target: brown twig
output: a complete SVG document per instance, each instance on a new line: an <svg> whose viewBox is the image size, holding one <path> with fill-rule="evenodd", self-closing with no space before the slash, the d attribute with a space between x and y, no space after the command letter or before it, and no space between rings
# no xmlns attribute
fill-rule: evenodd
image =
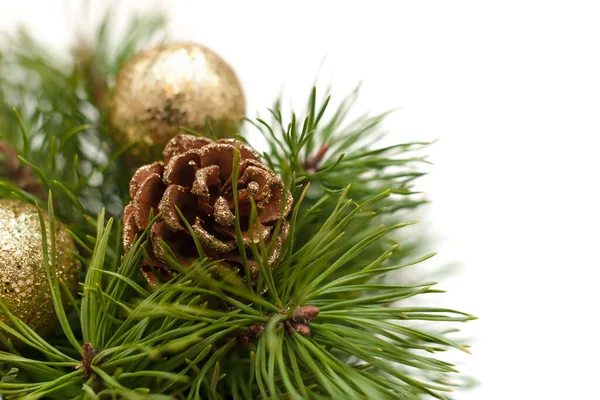
<svg viewBox="0 0 600 400"><path fill-rule="evenodd" d="M33 194L45 202L48 198L48 194L44 187L34 175L30 167L23 165L19 159L17 151L14 147L4 140L0 140L0 177L1 177L10 181L16 186L24 191Z"/></svg>
<svg viewBox="0 0 600 400"><path fill-rule="evenodd" d="M285 321L285 325L289 333L297 332L305 336L309 336L310 332L309 322L318 315L320 311L316 306L308 306L298 307L294 312L291 318Z"/></svg>
<svg viewBox="0 0 600 400"><path fill-rule="evenodd" d="M304 336L310 335L310 329L309 322L319 314L319 309L315 306L308 305L308 306L297 307L291 317L281 322L283 323L289 333L292 334L296 332ZM261 337L265 330L266 323L262 322L251 325L242 333L238 334L237 338L238 342L243 344L254 343ZM288 310L282 310L282 314L286 314Z"/></svg>
<svg viewBox="0 0 600 400"><path fill-rule="evenodd" d="M303 165L303 169L306 171L316 172L318 169L320 163L329 149L329 144L323 144L315 155L310 157Z"/></svg>
<svg viewBox="0 0 600 400"><path fill-rule="evenodd" d="M91 365L92 361L97 354L95 348L89 343L85 343L82 347L82 361L77 365L76 369L81 369L84 371L83 374L84 377L89 377L93 374L93 370Z"/></svg>
<svg viewBox="0 0 600 400"><path fill-rule="evenodd" d="M252 325L245 331L239 334L237 337L238 342L244 344L252 343L256 341L261 337L264 332L265 328L265 323L256 323Z"/></svg>

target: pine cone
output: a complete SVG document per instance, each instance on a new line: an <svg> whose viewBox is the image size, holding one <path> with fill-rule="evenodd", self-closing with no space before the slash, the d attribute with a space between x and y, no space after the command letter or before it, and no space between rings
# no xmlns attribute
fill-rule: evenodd
<svg viewBox="0 0 600 400"><path fill-rule="evenodd" d="M155 268L167 281L175 274L168 266L161 240L168 244L182 266L188 266L199 257L192 236L180 219L177 207L189 223L200 242L205 255L213 259L223 259L226 264L243 272L241 252L245 252L252 275L250 279L255 280L258 273L258 262L254 259L250 244L260 244L259 231L267 248L274 241L273 252L268 257L268 263L272 267L279 257L282 246L288 234L289 226L285 219L291 210L293 200L291 194L284 186L280 178L271 170L260 162L260 156L241 142L234 139L221 139L215 142L205 138L181 134L169 140L163 152L164 161L142 166L135 172L130 182L130 194L133 200L125 207L123 243L126 252L130 249L135 236L148 227L151 213L161 217L151 226L148 252L150 260L143 262L142 273L149 284L156 285L158 280L151 267ZM237 147L240 155L239 160L237 189L240 225L245 249L238 248L235 229L235 211L232 181L234 151ZM257 226L250 227L251 197L255 202L258 211ZM274 237L275 226L282 220L278 235Z"/></svg>
<svg viewBox="0 0 600 400"><path fill-rule="evenodd" d="M6 141L0 140L0 177L1 177L9 181L22 190L32 194L43 200L47 200L47 193L42 185L34 176L31 169L27 165L22 165L18 157L17 151L8 143Z"/></svg>

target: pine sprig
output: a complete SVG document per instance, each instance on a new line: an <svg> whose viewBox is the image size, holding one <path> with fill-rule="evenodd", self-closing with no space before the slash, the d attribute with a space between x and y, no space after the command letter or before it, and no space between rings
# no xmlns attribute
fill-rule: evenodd
<svg viewBox="0 0 600 400"><path fill-rule="evenodd" d="M428 143L410 142L376 149L372 145L380 138L385 115L363 116L348 122L358 91L348 96L331 112L329 95L319 104L313 88L304 114L285 122L278 102L271 111L272 123L259 118L253 123L268 141L264 157L291 190L295 202L289 220L290 233L273 270L267 260L273 250L262 241L249 248L260 267L255 285L218 261L205 258L198 240L194 241L201 257L186 269L180 265L167 244L163 242L169 265L178 275L154 289L147 288L138 270L147 254L149 231L141 233L127 254L122 254L120 213L129 178L118 169L124 149L116 149L104 127L102 91L109 89L112 77L131 52L138 49L161 19L135 20L121 50L108 50L108 16L98 31L91 53L79 52L79 63L56 64L46 52L25 36L21 49L2 50L6 67L40 75L39 86L25 86L26 82L0 75L0 134L18 148L22 163L31 168L50 193L47 203L4 180L0 180L0 195L37 203L48 209L49 234L42 228L46 271L61 328L45 339L15 317L0 301L0 310L11 323L0 322L0 393L11 399L83 399L106 398L145 399L364 398L389 399L449 398L456 367L438 358L438 354L452 349L468 352L468 346L437 330L435 324L461 324L475 317L452 309L413 306L408 300L426 294L439 293L435 281L409 285L398 279L397 270L417 267L435 254L415 256L413 244L398 240L398 233L413 223L410 212L425 201L412 187L425 160L417 152ZM56 218L66 222L79 249L85 275L81 280L79 296L70 296L55 275L56 247L53 235ZM249 226L258 226L255 205ZM235 238L242 244L241 228L238 224ZM181 218L194 239L193 228ZM60 96L53 90L60 86L64 91ZM35 107L23 107L33 98ZM234 158L233 176L238 175Z"/></svg>
<svg viewBox="0 0 600 400"><path fill-rule="evenodd" d="M377 201L369 201L369 206L362 209L361 217L376 216L367 220L358 217L345 227L344 238L338 238L339 242L348 249L391 221L400 221L414 219L414 210L426 202L425 197L414 189L414 181L425 174L418 167L429 162L420 154L429 143L423 142L409 142L378 148L377 143L386 133L384 126L387 113L372 115L364 114L354 119L349 118L359 95L359 86L351 93L335 106L328 92L319 103L316 87L311 91L304 114L297 116L294 112L286 122L280 109L281 99L277 100L274 107L269 112L272 117L271 124L260 118L251 124L259 130L268 143L268 151L263 153L270 167L279 173L290 187L294 187L294 198L300 196L300 192L310 187L304 194L304 206L314 211L301 218L298 228L305 234L297 240L314 237L318 223L328 218L332 209L336 206L337 197L328 195L346 190L351 203L359 204L377 196ZM400 263L406 261L418 245L418 240L409 241L404 240L392 255L393 262ZM396 242L393 238L385 237L365 249L365 256L376 257ZM354 268L352 261L340 273L347 273ZM378 196L387 191L387 196Z"/></svg>
<svg viewBox="0 0 600 400"><path fill-rule="evenodd" d="M58 315L62 315L63 339L55 338L47 342L13 317L9 317L15 328L2 324L4 329L30 348L25 356L18 356L8 337L3 340L13 350L0 354L12 382L0 382L0 387L6 394L28 398L91 398L109 395L135 399L150 394L178 398L250 398L263 397L320 398L353 398L370 396L377 398L419 398L422 394L444 399L451 386L438 383L439 377L455 373L453 366L429 355L452 348L467 351L467 347L444 336L407 325L410 320L465 322L474 317L453 310L421 307L402 307L396 303L422 294L435 292L434 283L407 286L392 281L393 272L428 259L431 255L398 264L394 255L402 249L384 239L411 223L398 223L383 227L379 225L381 213L370 211L375 203L386 201L393 193L388 190L359 203L350 198L351 185L341 190L325 190L318 200L307 201L312 188L305 180L296 181L296 199L290 222L290 236L283 251L284 256L273 270L262 261L256 289L232 271L224 269L218 261L200 259L186 270L172 257L169 265L180 274L151 293L142 286L138 270L148 239L148 231L140 236L127 255L120 259L119 234L101 213L96 222L85 218L88 227L96 229L95 237L73 231L80 247L89 249L90 257L82 259L87 271L77 318L68 325L59 295L55 299ZM81 354L84 346L92 346L94 357L86 361ZM433 378L416 378L413 369L434 373ZM253 248L257 259L270 253L261 242L261 249ZM48 277L52 280L54 249L47 263ZM348 239L349 228L362 227L362 234ZM55 218L51 200L48 204L51 226ZM317 311L302 319L307 306ZM53 282L53 293L60 293Z"/></svg>
<svg viewBox="0 0 600 400"><path fill-rule="evenodd" d="M424 157L411 155L415 150L419 150L430 143L424 142L407 142L381 148L373 148L373 144L384 137L383 123L388 113L371 116L366 114L349 121L349 116L358 98L359 88L347 95L329 116L331 96L327 95L319 105L317 98L317 91L314 87L310 94L306 114L299 116L292 112L289 122L285 122L280 109L281 100L277 101L273 109L269 110L272 120L270 124L260 117L253 121L249 120L261 133L268 142L269 150L265 155L271 167L283 175L290 186L307 181L313 184L314 197L319 199L322 192L341 190L351 181L350 197L360 202L390 188L393 194L406 196L414 193L412 189L413 181L424 174L415 169L418 164L427 162ZM414 207L422 203L422 198L411 202L394 202L393 210Z"/></svg>
<svg viewBox="0 0 600 400"><path fill-rule="evenodd" d="M305 201L311 188L301 182L290 222L290 237L283 252L285 256L272 271L262 262L257 287L269 288L266 292L257 291L232 271L223 270L219 262L201 259L185 270L173 257L169 264L180 275L151 293L140 284L138 266L144 255L148 232L141 236L127 255L119 261L119 236L102 212L96 222L86 221L96 232L95 238L74 233L81 247L90 249L90 257L83 260L87 270L77 321L81 329L70 327L59 295L54 298L65 337L47 342L13 316L9 317L15 329L3 323L2 328L30 348L26 356L18 356L9 339L3 338L12 351L0 353L0 360L9 367L11 382L0 382L0 388L4 393L29 399L44 398L91 398L108 395L142 399L144 394L161 394L176 398L241 398L274 397L310 398L335 397L416 398L424 394L443 399L450 388L430 380L413 378L411 367L441 375L455 373L453 366L421 353L435 353L451 347L466 351L466 347L440 335L406 326L406 320L427 320L464 323L474 317L453 310L394 306L395 302L434 291L432 282L411 287L382 281L381 277L426 259L397 264L390 262L398 248L394 244L375 255L368 249L381 247L385 237L409 224L402 223L383 228L374 223L381 215L368 211L372 205L389 197L391 189L358 204L349 197L351 186L337 192L329 190L311 205ZM55 294L60 293L52 277L55 252L51 236L46 247L51 249L46 267ZM297 320L296 313L309 305L320 311L308 321ZM363 227L363 236L345 241L348 228L359 224ZM82 348L88 343L96 354L90 361L81 360ZM54 224L52 201L48 201L50 225ZM251 249L258 254L269 254L264 247ZM307 236L306 220L314 226ZM55 347L63 341L67 349Z"/></svg>
<svg viewBox="0 0 600 400"><path fill-rule="evenodd" d="M218 261L199 260L187 269L176 266L180 275L149 294L140 284L137 270L148 232L141 236L116 270L113 263L106 261L112 222L105 224L103 214L98 218L94 252L89 262L81 303L82 343L95 343L98 353L91 362L88 380L83 377L85 371L67 372L78 365L76 360L40 338L29 344L42 351L42 360L17 361L11 354L0 354L1 360L38 378L43 367L45 379L35 386L0 383L0 390L33 399L45 396L62 398L84 384L86 395L118 395L127 398L141 398L141 393L170 393L170 398L187 393L190 399L198 392L209 398L248 398L280 396L298 398L342 397L417 398L422 393L443 399L448 387L431 382L414 379L407 367L447 374L455 373L453 366L417 352L434 353L452 347L466 351L465 347L442 336L405 326L404 321L414 319L462 322L472 319L470 315L450 310L413 307L390 307L391 303L431 291L432 284L405 286L371 283L381 275L414 264L422 260L400 265L386 265L393 248L374 259L364 259L360 249L388 232L376 232L353 249L336 251L330 256L339 261L332 265L320 256L331 251L329 238L337 236L369 203L356 206L346 200L347 190L338 197L336 208L312 240L297 249L292 249L275 270L261 269L259 282L272 279L277 291L257 294L233 271L223 270ZM317 306L321 311L310 323L310 335L305 336L287 326L298 306ZM329 279L335 269L356 258L361 258L362 269L338 279ZM240 336L258 324L262 326L261 334L242 341ZM20 328L19 340L35 334L13 319ZM351 299L339 298L340 293L354 293ZM50 272L53 264L47 261L47 268ZM76 345L70 353L81 351ZM230 372L221 377L220 370Z"/></svg>

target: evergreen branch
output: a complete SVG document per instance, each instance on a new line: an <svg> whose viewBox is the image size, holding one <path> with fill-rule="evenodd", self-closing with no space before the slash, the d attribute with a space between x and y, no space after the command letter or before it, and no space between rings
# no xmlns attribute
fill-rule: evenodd
<svg viewBox="0 0 600 400"><path fill-rule="evenodd" d="M49 208L49 234L42 228L46 273L61 328L46 340L0 305L5 320L0 320L0 390L9 398L129 398L133 399L226 398L396 398L417 399L427 395L444 400L455 385L447 378L458 373L454 365L436 358L437 353L451 349L469 352L468 345L451 340L452 332L436 333L435 323L460 324L476 318L466 313L443 308L407 306L402 302L426 293L439 293L432 282L406 286L394 272L421 263L435 254L415 257L410 243L398 243L396 231L410 224L407 213L425 201L412 187L427 160L417 154L427 143L410 141L377 149L372 146L381 137L384 114L348 120L358 89L331 111L331 98L328 94L319 103L316 89L311 90L305 114L292 114L286 122L278 100L270 111L272 123L260 118L250 122L267 140L268 150L263 156L291 191L295 202L289 220L289 236L273 269L267 265L275 243L250 242L247 250L259 264L257 278L252 277L245 252L241 252L244 276L218 260L208 259L181 210L177 210L186 229L191 233L200 257L187 268L179 264L171 248L162 242L169 264L178 276L149 290L138 273L141 263L148 260L149 228L137 236L128 254L122 255L120 214L128 189L128 173L120 159L130 148L115 146L105 127L104 96L126 58L151 40L153 27L162 26L162 17L134 20L118 50L107 45L112 23L109 13L97 30L94 42L80 45L73 60L56 60L23 32L14 45L2 47L2 72L16 70L39 75L39 83L8 79L9 74L0 74L0 134L20 151L20 163L31 169L44 188L53 190L47 202L1 178L0 196L22 199ZM85 271L81 298L69 295L55 275L56 263L55 217L67 223ZM251 204L250 235L260 234L255 203ZM245 249L240 222L236 217L236 243ZM234 210L238 215L237 179L232 179ZM238 176L236 151L232 177ZM432 323L416 327L411 321L428 321ZM273 229L276 234L283 228L281 221Z"/></svg>

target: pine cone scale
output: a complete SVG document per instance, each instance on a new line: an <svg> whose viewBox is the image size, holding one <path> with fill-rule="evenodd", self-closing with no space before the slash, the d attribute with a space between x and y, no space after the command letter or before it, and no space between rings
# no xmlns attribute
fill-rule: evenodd
<svg viewBox="0 0 600 400"><path fill-rule="evenodd" d="M127 254L133 244L135 237L139 232L139 230L135 221L134 212L134 206L130 203L125 207L124 211L124 215L123 219L124 221L123 244L124 250Z"/></svg>
<svg viewBox="0 0 600 400"><path fill-rule="evenodd" d="M178 208L184 216L189 213L189 208L195 208L197 203L195 198L191 193L189 189L179 185L170 185L166 189L158 206L158 209L167 225L174 231L180 231L186 229L181 222L179 214L177 211Z"/></svg>
<svg viewBox="0 0 600 400"><path fill-rule="evenodd" d="M229 241L225 241L218 238L214 235L208 232L200 221L197 221L193 227L194 231L197 235L203 245L220 253L226 253L231 251L235 249L236 245L233 240Z"/></svg>
<svg viewBox="0 0 600 400"><path fill-rule="evenodd" d="M140 186L134 198L133 203L135 220L139 229L142 230L146 229L150 221L151 211L155 217L158 213L157 210L163 194L166 189L167 188L159 174L153 173L148 176Z"/></svg>
<svg viewBox="0 0 600 400"><path fill-rule="evenodd" d="M188 187L192 185L195 179L195 172L197 168L202 162L202 157L200 151L196 149L192 149L185 152L185 153L173 156L165 168L164 177L165 183L168 185L176 184Z"/></svg>
<svg viewBox="0 0 600 400"><path fill-rule="evenodd" d="M190 135L177 135L172 139L168 142L164 149L163 153L165 161L168 165L172 157L186 152L193 149L199 149L211 143L211 140L203 137L199 137Z"/></svg>
<svg viewBox="0 0 600 400"><path fill-rule="evenodd" d="M164 166L162 162L155 162L155 163L143 166L137 169L130 181L130 197L134 198L143 182L151 175L154 174L162 175L164 170Z"/></svg>
<svg viewBox="0 0 600 400"><path fill-rule="evenodd" d="M210 187L221 186L221 183L219 177L219 167L215 165L205 167L197 170L195 175L195 179L192 187L191 192L197 196L206 197L210 195Z"/></svg>

